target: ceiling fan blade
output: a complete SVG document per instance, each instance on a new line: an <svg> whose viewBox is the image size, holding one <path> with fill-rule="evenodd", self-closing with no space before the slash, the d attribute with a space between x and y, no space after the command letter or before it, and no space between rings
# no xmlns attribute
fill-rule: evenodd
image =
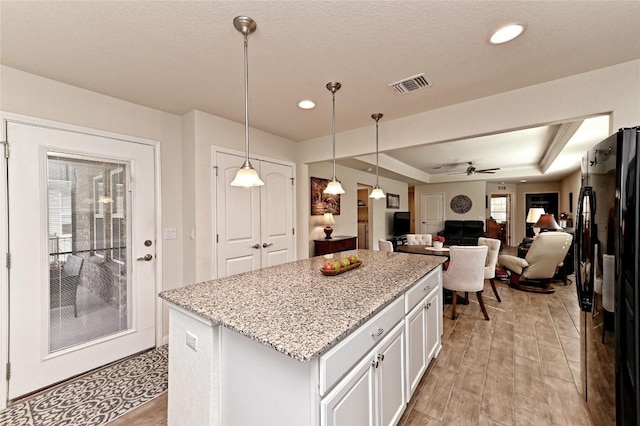
<svg viewBox="0 0 640 426"><path fill-rule="evenodd" d="M500 170L500 168L490 168L488 169L476 170L476 172L481 173L489 172L494 173L496 171Z"/></svg>
<svg viewBox="0 0 640 426"><path fill-rule="evenodd" d="M458 172L449 172L445 174L447 175L466 175L468 174L467 171L460 171Z"/></svg>

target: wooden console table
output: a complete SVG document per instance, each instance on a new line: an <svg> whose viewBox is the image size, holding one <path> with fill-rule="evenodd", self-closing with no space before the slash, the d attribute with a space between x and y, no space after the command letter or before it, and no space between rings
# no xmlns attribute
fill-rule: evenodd
<svg viewBox="0 0 640 426"><path fill-rule="evenodd" d="M330 239L318 239L314 240L314 255L316 256L339 252L349 250L355 250L357 247L357 237L353 236L337 236Z"/></svg>

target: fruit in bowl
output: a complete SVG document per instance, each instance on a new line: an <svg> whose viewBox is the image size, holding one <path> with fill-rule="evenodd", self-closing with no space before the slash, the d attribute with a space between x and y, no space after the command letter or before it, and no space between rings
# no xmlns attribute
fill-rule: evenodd
<svg viewBox="0 0 640 426"><path fill-rule="evenodd" d="M349 266L351 263L349 259L348 258L345 258L341 259L342 266L345 267Z"/></svg>
<svg viewBox="0 0 640 426"><path fill-rule="evenodd" d="M342 266L341 262L339 261L335 261L333 262L334 268L335 270L339 270Z"/></svg>
<svg viewBox="0 0 640 426"><path fill-rule="evenodd" d="M323 266L323 269L326 270L335 270L335 268L333 262L325 262Z"/></svg>
<svg viewBox="0 0 640 426"><path fill-rule="evenodd" d="M359 260L357 256L358 255L352 254L354 255L349 256L350 263L353 264L358 262Z"/></svg>

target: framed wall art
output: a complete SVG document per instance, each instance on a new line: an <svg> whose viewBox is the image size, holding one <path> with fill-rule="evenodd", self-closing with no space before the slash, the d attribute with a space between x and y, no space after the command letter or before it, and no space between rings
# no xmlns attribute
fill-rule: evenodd
<svg viewBox="0 0 640 426"><path fill-rule="evenodd" d="M387 208L398 209L400 208L400 198L398 194L395 194L387 193L386 199L387 201Z"/></svg>
<svg viewBox="0 0 640 426"><path fill-rule="evenodd" d="M340 195L324 194L323 192L331 180L315 177L310 177L311 187L311 216L323 215L325 213L331 213L334 215L340 215Z"/></svg>

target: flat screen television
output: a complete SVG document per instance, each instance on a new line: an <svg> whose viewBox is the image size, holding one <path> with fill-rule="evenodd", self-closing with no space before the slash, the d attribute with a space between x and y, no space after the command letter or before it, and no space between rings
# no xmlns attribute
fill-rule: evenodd
<svg viewBox="0 0 640 426"><path fill-rule="evenodd" d="M410 233L410 212L394 212L393 227L393 235L397 237L405 235Z"/></svg>

